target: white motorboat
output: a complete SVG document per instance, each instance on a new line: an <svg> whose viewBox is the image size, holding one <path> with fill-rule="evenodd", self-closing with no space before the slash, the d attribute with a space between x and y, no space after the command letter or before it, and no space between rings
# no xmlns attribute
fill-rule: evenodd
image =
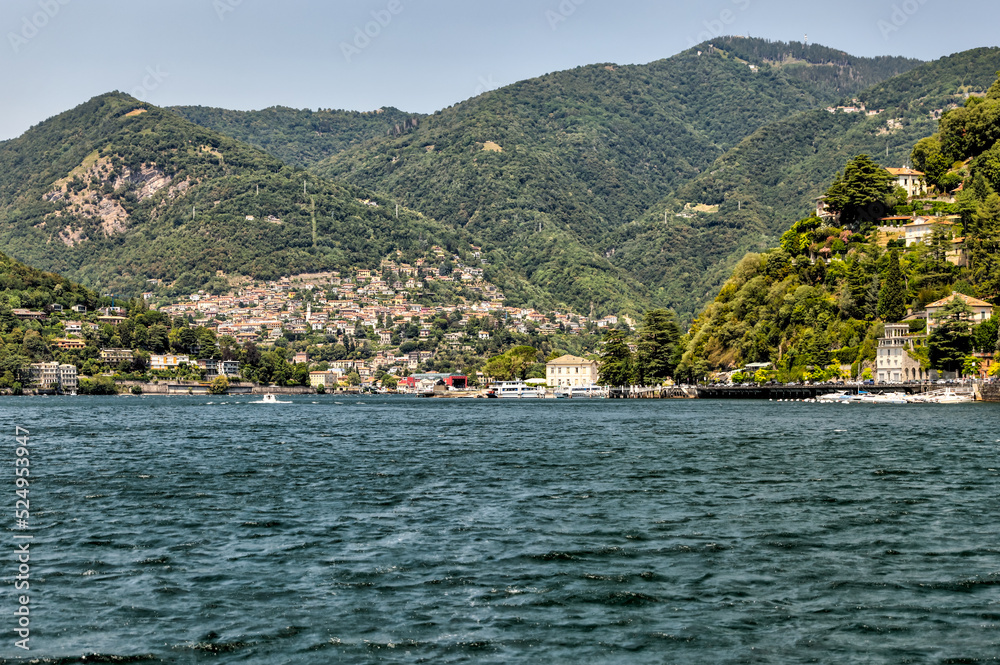
<svg viewBox="0 0 1000 665"><path fill-rule="evenodd" d="M945 393L937 397L934 401L934 403L942 404L965 403L976 401L975 400L974 396L970 394L959 394L950 389L946 389Z"/></svg>
<svg viewBox="0 0 1000 665"><path fill-rule="evenodd" d="M957 393L950 388L945 388L918 395L911 396L908 401L918 403L953 404L974 402L975 397L970 394Z"/></svg>
<svg viewBox="0 0 1000 665"><path fill-rule="evenodd" d="M879 394L867 394L862 396L857 401L870 404L907 404L907 398L906 393L894 392Z"/></svg>
<svg viewBox="0 0 1000 665"><path fill-rule="evenodd" d="M817 402L843 402L851 399L852 395L845 391L838 391L818 396L816 399Z"/></svg>

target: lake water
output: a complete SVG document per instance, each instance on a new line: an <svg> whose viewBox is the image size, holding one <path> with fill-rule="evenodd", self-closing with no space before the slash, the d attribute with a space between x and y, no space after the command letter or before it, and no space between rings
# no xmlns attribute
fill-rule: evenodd
<svg viewBox="0 0 1000 665"><path fill-rule="evenodd" d="M42 662L111 662L314 663L957 663L995 661L1000 653L1000 404L879 406L723 401L449 400L307 396L276 405L253 404L259 397L4 398L0 407L8 431L0 487L8 499L0 604L0 656L53 659ZM15 534L30 540L30 653L15 647L17 558ZM15 424L30 429L30 524L26 531L15 526Z"/></svg>

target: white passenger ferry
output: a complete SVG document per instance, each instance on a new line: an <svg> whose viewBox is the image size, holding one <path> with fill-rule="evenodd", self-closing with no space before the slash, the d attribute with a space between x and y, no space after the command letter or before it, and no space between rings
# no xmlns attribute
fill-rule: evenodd
<svg viewBox="0 0 1000 665"><path fill-rule="evenodd" d="M604 398L608 397L608 390L606 386L590 385L585 386L567 386L556 389L556 396L570 398Z"/></svg>
<svg viewBox="0 0 1000 665"><path fill-rule="evenodd" d="M498 398L536 398L543 397L545 393L544 387L531 386L523 382L517 381L507 381L494 384L492 388Z"/></svg>

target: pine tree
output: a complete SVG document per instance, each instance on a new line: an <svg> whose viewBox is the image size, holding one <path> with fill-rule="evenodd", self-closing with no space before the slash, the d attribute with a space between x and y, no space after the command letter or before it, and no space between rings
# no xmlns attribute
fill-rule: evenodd
<svg viewBox="0 0 1000 665"><path fill-rule="evenodd" d="M680 346L681 332L676 322L673 312L663 309L656 309L645 312L643 327L639 333L637 365L637 378L639 383L658 383L672 376L680 360Z"/></svg>
<svg viewBox="0 0 1000 665"><path fill-rule="evenodd" d="M862 153L846 164L844 171L837 175L833 183L826 193L829 208L840 213L840 222L846 226L856 226L865 231L874 226L878 219L886 215L889 210L888 202L893 192L894 184L889 172Z"/></svg>
<svg viewBox="0 0 1000 665"><path fill-rule="evenodd" d="M970 320L973 315L973 310L962 298L955 296L937 315L938 324L929 337L928 342L929 357L932 368L952 372L960 371L964 359L973 351L973 338Z"/></svg>
<svg viewBox="0 0 1000 665"><path fill-rule="evenodd" d="M633 358L623 332L617 329L613 329L605 333L604 344L599 372L599 380L601 384L615 386L623 386L631 383Z"/></svg>
<svg viewBox="0 0 1000 665"><path fill-rule="evenodd" d="M861 319L865 318L863 311L869 285L870 279L862 264L861 260L856 258L850 263L846 283L849 296L850 308L848 312L851 317Z"/></svg>
<svg viewBox="0 0 1000 665"><path fill-rule="evenodd" d="M869 321L874 320L877 316L877 306L880 289L880 277L876 274L871 276L868 286L864 304L861 310L864 319Z"/></svg>
<svg viewBox="0 0 1000 665"><path fill-rule="evenodd" d="M902 319L906 314L905 301L905 284L899 263L898 254L894 249L889 256L889 262L882 280L882 285L879 293L877 309L877 316L886 322L896 322Z"/></svg>

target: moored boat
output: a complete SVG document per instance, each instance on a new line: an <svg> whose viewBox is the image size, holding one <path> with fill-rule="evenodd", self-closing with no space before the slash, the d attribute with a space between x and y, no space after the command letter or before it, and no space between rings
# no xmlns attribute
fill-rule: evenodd
<svg viewBox="0 0 1000 665"><path fill-rule="evenodd" d="M869 394L859 395L859 399L851 400L869 404L907 404L907 398L906 393L894 392L878 394Z"/></svg>
<svg viewBox="0 0 1000 665"><path fill-rule="evenodd" d="M567 386L556 389L556 396L568 398L606 398L608 394L606 387L591 384L586 386Z"/></svg>
<svg viewBox="0 0 1000 665"><path fill-rule="evenodd" d="M497 383L492 388L498 398L536 398L543 397L545 392L544 387L540 387L530 386L523 382L517 381L507 381Z"/></svg>
<svg viewBox="0 0 1000 665"><path fill-rule="evenodd" d="M973 402L975 398L972 394L959 393L950 388L944 388L919 395L915 395L908 398L908 401L918 403L952 404Z"/></svg>

